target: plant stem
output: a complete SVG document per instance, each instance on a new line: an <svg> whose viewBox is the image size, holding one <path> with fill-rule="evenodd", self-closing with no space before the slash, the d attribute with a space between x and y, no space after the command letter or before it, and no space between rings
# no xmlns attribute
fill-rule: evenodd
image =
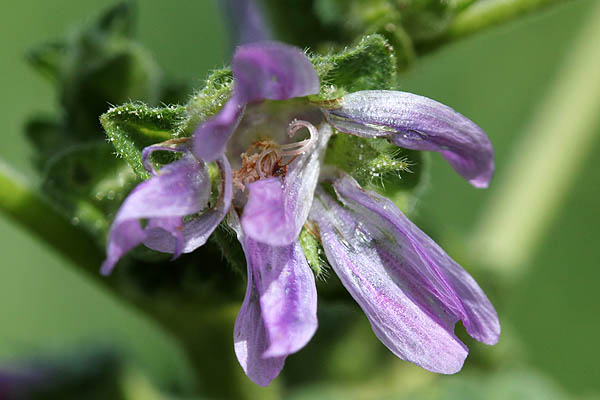
<svg viewBox="0 0 600 400"><path fill-rule="evenodd" d="M443 35L428 41L415 44L419 54L428 53L445 44L456 41L494 26L502 24L552 5L562 3L574 0L481 0L464 8L464 11L460 12Z"/></svg>
<svg viewBox="0 0 600 400"><path fill-rule="evenodd" d="M104 258L96 243L79 229L73 225L53 207L46 200L38 191L33 188L9 166L0 160L0 211L25 228L31 233L41 239L64 257L75 264L98 276L98 267Z"/></svg>

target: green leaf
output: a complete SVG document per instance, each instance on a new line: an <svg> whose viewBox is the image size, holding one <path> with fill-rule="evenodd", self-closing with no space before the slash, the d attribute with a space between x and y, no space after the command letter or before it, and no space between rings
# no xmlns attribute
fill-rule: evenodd
<svg viewBox="0 0 600 400"><path fill-rule="evenodd" d="M100 140L105 137L98 118L111 104L119 104L134 100L155 104L162 98L166 87L160 83L160 72L153 58L140 46L130 39L135 13L131 2L124 2L117 5L98 18L97 22L75 33L64 40L42 45L28 54L28 60L39 72L48 77L56 84L57 96L62 107L59 119L52 125L40 124L40 118L34 118L28 125L28 135L40 153L37 157L41 168L48 157L48 153L54 153L72 145ZM172 90L165 94L172 97ZM52 144L51 148L45 144Z"/></svg>
<svg viewBox="0 0 600 400"><path fill-rule="evenodd" d="M100 59L93 61L98 55L90 55L78 61L86 67L79 67L62 82L62 102L66 112L67 125L71 134L78 138L85 140L91 136L97 138L101 132L98 117L107 109L109 104L120 104L133 100L143 101L150 104L157 103L159 98L159 69L143 49L133 44L129 44L120 50L102 54Z"/></svg>
<svg viewBox="0 0 600 400"><path fill-rule="evenodd" d="M135 1L124 1L117 4L113 7L107 10L99 19L96 26L99 32L116 34L128 37L132 35L135 20L136 10Z"/></svg>
<svg viewBox="0 0 600 400"><path fill-rule="evenodd" d="M153 108L141 103L129 103L118 107L114 107L101 116L101 122L118 155L126 160L137 175L142 179L146 179L151 175L143 168L141 153L144 147L174 138L180 124L186 116L186 110L184 106L174 106L158 108Z"/></svg>
<svg viewBox="0 0 600 400"><path fill-rule="evenodd" d="M66 43L50 43L42 45L32 50L27 53L27 60L37 71L51 80L51 81L56 82L60 79L67 49Z"/></svg>
<svg viewBox="0 0 600 400"><path fill-rule="evenodd" d="M356 46L337 53L321 56L313 56L312 61L321 80L321 94L311 97L315 102L334 100L349 92L374 89L393 89L396 85L396 62L393 49L382 35L371 35L362 38Z"/></svg>
<svg viewBox="0 0 600 400"><path fill-rule="evenodd" d="M42 184L42 188L58 209L75 224L80 226L94 236L100 245L104 243L111 222L125 197L138 181L132 171L122 159L115 158L112 147L103 141L75 146L58 155L49 162Z"/></svg>

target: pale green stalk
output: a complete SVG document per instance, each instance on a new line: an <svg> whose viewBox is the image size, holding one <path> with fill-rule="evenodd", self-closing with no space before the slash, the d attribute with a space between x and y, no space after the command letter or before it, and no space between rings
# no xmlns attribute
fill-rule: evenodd
<svg viewBox="0 0 600 400"><path fill-rule="evenodd" d="M472 0L456 0L457 7L460 11L447 30L444 34L429 41L417 44L420 54L430 52L440 46L447 43L456 41L494 26L506 23L524 15L531 14L554 4L565 3L574 0L481 0L473 2Z"/></svg>
<svg viewBox="0 0 600 400"><path fill-rule="evenodd" d="M13 169L0 160L0 210L13 220L72 262L97 275L98 267L103 259L102 253L92 239L72 224L64 217L35 189L30 186L23 177L19 176Z"/></svg>
<svg viewBox="0 0 600 400"><path fill-rule="evenodd" d="M589 155L598 129L595 125L600 107L600 3L598 1L584 24L574 45L565 55L564 62L558 74L558 79L541 105L522 137L512 148L512 160L499 167L499 178L493 185L494 192L479 224L473 234L471 248L475 257L484 265L511 274L524 264L536 249L553 218L563 203L575 177Z"/></svg>

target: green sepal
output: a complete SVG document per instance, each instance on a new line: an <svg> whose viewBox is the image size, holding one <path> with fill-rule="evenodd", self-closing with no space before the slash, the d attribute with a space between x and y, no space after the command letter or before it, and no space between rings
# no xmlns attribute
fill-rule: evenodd
<svg viewBox="0 0 600 400"><path fill-rule="evenodd" d="M190 137L198 125L203 121L218 113L230 96L233 88L233 79L231 71L228 67L223 69L217 70L212 72L204 83L204 87L192 96L186 106L187 114L176 134L179 137Z"/></svg>
<svg viewBox="0 0 600 400"><path fill-rule="evenodd" d="M174 106L158 108L153 108L141 103L129 103L118 107L114 107L101 116L100 120L110 141L116 150L118 155L126 160L137 175L143 179L147 179L150 175L143 167L141 153L144 147L174 138L179 125L186 115L186 110L184 106Z"/></svg>
<svg viewBox="0 0 600 400"><path fill-rule="evenodd" d="M317 95L308 97L316 103L324 103L328 106L335 107L335 100L348 93L364 90L385 89L395 88L397 68L393 48L383 36L375 34L363 37L355 47L349 48L337 53L313 56L312 61L321 81L321 92Z"/></svg>
<svg viewBox="0 0 600 400"><path fill-rule="evenodd" d="M399 12L393 11L381 16L376 20L371 23L364 34L378 34L384 37L393 48L396 60L398 72L406 70L416 61L416 55L413 43L411 38L400 22Z"/></svg>
<svg viewBox="0 0 600 400"><path fill-rule="evenodd" d="M400 148L382 138L365 138L341 133L337 133L330 139L324 163L338 167L354 177L363 188L374 190L391 199L401 208L406 211L411 210L423 184L425 160L421 152Z"/></svg>
<svg viewBox="0 0 600 400"><path fill-rule="evenodd" d="M322 246L318 239L305 227L303 227L299 236L299 242L308 263L314 274L317 279L324 279L327 275L330 268L325 256L325 254Z"/></svg>
<svg viewBox="0 0 600 400"><path fill-rule="evenodd" d="M135 175L123 160L114 157L114 151L108 143L102 142L96 142L83 145L76 145L57 155L49 161L42 183L42 190L53 202L54 206L58 208L72 223L81 227L92 235L102 245L104 244L111 222L124 199L138 181Z"/></svg>

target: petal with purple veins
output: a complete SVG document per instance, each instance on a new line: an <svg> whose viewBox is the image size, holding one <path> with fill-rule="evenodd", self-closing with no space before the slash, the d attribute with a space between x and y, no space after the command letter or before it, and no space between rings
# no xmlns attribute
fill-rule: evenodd
<svg viewBox="0 0 600 400"><path fill-rule="evenodd" d="M241 221L245 234L256 239L269 238L278 238L285 237L290 228L285 211L283 184L281 178L275 177L261 179L246 186L249 191L248 200L245 206Z"/></svg>
<svg viewBox="0 0 600 400"><path fill-rule="evenodd" d="M248 286L245 298L234 327L234 348L239 361L246 374L257 384L265 386L278 375L282 368L286 357L304 347L312 337L317 327L316 311L317 307L316 288L314 278L298 242L283 247L275 247L259 243L243 235L238 227L238 238L243 244L248 266Z"/></svg>
<svg viewBox="0 0 600 400"><path fill-rule="evenodd" d="M310 217L317 225L327 258L342 283L362 309L369 320L376 336L397 356L434 372L449 374L459 372L468 353L466 346L454 335L451 328L455 319L453 316L440 318L432 313L431 308L425 307L419 302L424 299L412 297L413 293L420 293L415 288L411 288L412 282L398 282L391 273L388 260L378 251L378 247L361 224L360 216L344 208L322 189L317 187L316 195Z"/></svg>
<svg viewBox="0 0 600 400"><path fill-rule="evenodd" d="M317 296L314 276L306 260L298 241L286 246L275 247L260 243L246 237L244 247L248 265L253 273L253 283L259 295L262 316L269 341L269 346L262 355L263 358L285 356L296 352L306 345L316 331L317 325Z"/></svg>
<svg viewBox="0 0 600 400"><path fill-rule="evenodd" d="M232 69L235 83L234 96L238 96L243 103L250 103L266 99L275 100L284 100L319 93L320 89L320 84L318 76L311 62L303 52L296 47L277 42L271 42L267 41L241 46L237 49L232 61Z"/></svg>
<svg viewBox="0 0 600 400"><path fill-rule="evenodd" d="M179 216L178 217L154 218L149 220L144 230L145 232L145 236L143 242L145 246L158 251L173 253L173 260L180 256L183 250L184 238L182 231L183 221L183 217ZM168 250L163 250L162 248L164 243L168 243Z"/></svg>
<svg viewBox="0 0 600 400"><path fill-rule="evenodd" d="M249 195L242 217L242 225L246 234L255 240L275 246L282 246L292 243L297 239L309 213L320 172L320 167L331 133L331 127L327 124L321 124L315 144L305 152L293 160L288 166L286 175L283 180L279 178L269 178L260 180L248 185Z"/></svg>
<svg viewBox="0 0 600 400"><path fill-rule="evenodd" d="M157 175L139 184L129 195L123 203L114 220L109 235L107 247L107 257L101 268L102 273L108 274L123 255L144 241L148 235L148 231L141 226L140 219L148 219L148 226L152 229L170 230L169 234L175 238L179 235L178 228L169 223L160 223L152 220L158 219L163 221L196 213L206 206L210 192L210 183L205 164L196 160L192 155L185 155L183 158L162 168Z"/></svg>
<svg viewBox="0 0 600 400"><path fill-rule="evenodd" d="M216 205L198 216L192 218L179 225L180 228L178 232L181 236L175 236L165 229L159 230L157 229L149 231L147 236L144 240L144 245L152 249L163 252L172 253L176 256L182 253L188 253L193 251L205 243L227 213L231 204L232 196L232 175L230 165L226 157L222 156L217 162L221 175L221 187Z"/></svg>
<svg viewBox="0 0 600 400"><path fill-rule="evenodd" d="M492 146L485 132L470 120L447 106L426 97L398 91L375 90L355 92L343 97L341 109L324 110L330 123L337 129L343 132L365 137L384 137L400 147L416 150L436 151L441 153L457 172L476 187L482 188L488 186L494 171L494 155Z"/></svg>
<svg viewBox="0 0 600 400"><path fill-rule="evenodd" d="M363 190L353 178L346 176L334 182L334 188L343 204L357 216L360 216L361 228L367 232L378 248L379 255L385 263L389 274L398 282L406 287L408 292L425 308L440 319L451 317L449 321L461 319L471 337L491 345L498 341L500 329L497 313L484 293L472 277L459 265L446 254L444 250L409 220L403 214L391 201L373 192Z"/></svg>

